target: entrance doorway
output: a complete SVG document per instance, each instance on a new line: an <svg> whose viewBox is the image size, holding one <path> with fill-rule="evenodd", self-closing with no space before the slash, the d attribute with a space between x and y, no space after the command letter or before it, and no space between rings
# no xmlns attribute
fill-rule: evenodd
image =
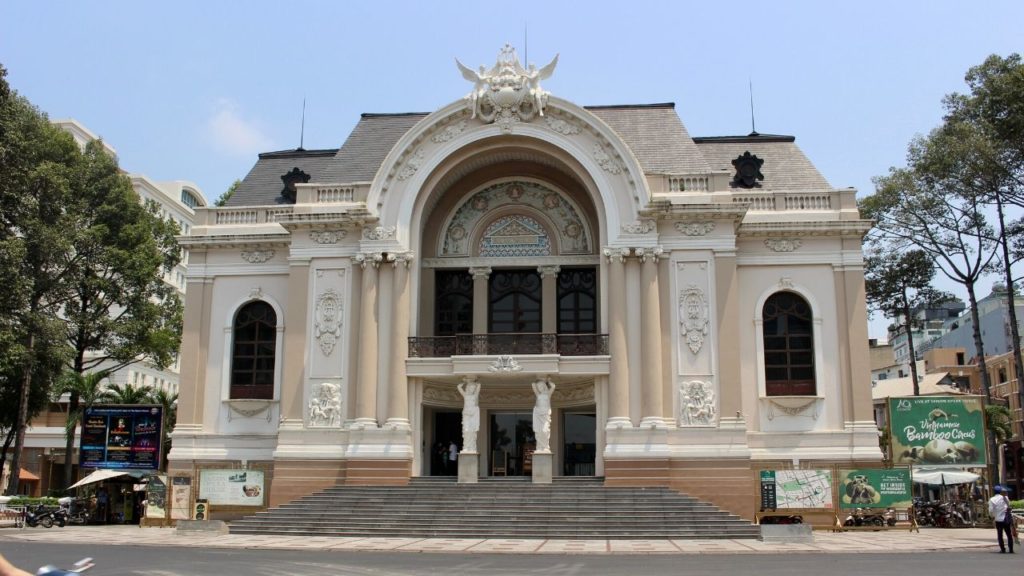
<svg viewBox="0 0 1024 576"><path fill-rule="evenodd" d="M433 436L430 446L430 464L429 475L434 476L457 476L457 462L452 462L449 457L449 445L454 441L461 452L462 446L462 417L461 412L453 411L438 411L433 412Z"/></svg>
<svg viewBox="0 0 1024 576"><path fill-rule="evenodd" d="M532 424L532 412L502 412L490 414L490 476L528 476L532 474L532 457L536 447Z"/></svg>
<svg viewBox="0 0 1024 576"><path fill-rule="evenodd" d="M563 476L595 476L596 440L596 413L565 412L563 416L564 446L563 459Z"/></svg>

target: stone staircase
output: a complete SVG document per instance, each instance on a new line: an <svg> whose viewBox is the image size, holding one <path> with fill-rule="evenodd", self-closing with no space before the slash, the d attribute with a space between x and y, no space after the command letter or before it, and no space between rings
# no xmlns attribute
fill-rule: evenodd
<svg viewBox="0 0 1024 576"><path fill-rule="evenodd" d="M645 488L605 487L601 478L555 478L551 485L533 485L528 478L483 478L478 484L456 484L453 477L417 477L406 486L335 486L229 524L231 534L264 534L334 536L440 538L591 539L699 539L754 538L759 534L756 526L714 506L663 487Z"/></svg>

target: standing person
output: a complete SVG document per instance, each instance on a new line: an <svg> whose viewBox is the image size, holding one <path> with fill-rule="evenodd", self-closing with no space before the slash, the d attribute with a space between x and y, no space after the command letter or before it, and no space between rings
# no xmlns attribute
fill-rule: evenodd
<svg viewBox="0 0 1024 576"><path fill-rule="evenodd" d="M456 475L458 468L458 459L459 449L455 441L453 439L448 448L448 461L450 475Z"/></svg>
<svg viewBox="0 0 1024 576"><path fill-rule="evenodd" d="M106 487L100 487L96 495L97 509L97 521L102 524L106 524L108 520L109 506L109 494Z"/></svg>
<svg viewBox="0 0 1024 576"><path fill-rule="evenodd" d="M993 519L997 532L997 538L1000 549L1000 553L1006 553L1003 536L1005 531L1008 542L1010 554L1014 554L1014 541L1012 536L1011 523L1013 520L1010 508L1009 500L1003 492L1002 486L996 484L994 488L995 495L988 502L988 510L990 515Z"/></svg>

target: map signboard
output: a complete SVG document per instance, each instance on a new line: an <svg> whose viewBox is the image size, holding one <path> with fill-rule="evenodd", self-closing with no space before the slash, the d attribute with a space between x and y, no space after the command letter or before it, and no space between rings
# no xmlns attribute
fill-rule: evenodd
<svg viewBox="0 0 1024 576"><path fill-rule="evenodd" d="M160 467L161 452L162 407L158 405L101 405L87 408L84 412L82 422L80 467L97 468L143 470L156 470Z"/></svg>
<svg viewBox="0 0 1024 576"><path fill-rule="evenodd" d="M205 469L200 471L199 493L198 497L216 505L255 506L263 506L264 480L264 473L260 471L241 469Z"/></svg>
<svg viewBox="0 0 1024 576"><path fill-rule="evenodd" d="M987 455L984 428L984 411L981 397L974 396L925 396L893 398L889 399L890 432L893 461L894 465L945 465L982 467L987 465Z"/></svg>
<svg viewBox="0 0 1024 576"><path fill-rule="evenodd" d="M762 493L762 507L771 489L766 492L766 484L774 475L774 496L776 509L834 509L831 470L774 470L776 471L761 471Z"/></svg>
<svg viewBox="0 0 1024 576"><path fill-rule="evenodd" d="M912 506L911 478L909 467L900 469L870 469L840 470L839 507L843 509L864 508L907 508Z"/></svg>

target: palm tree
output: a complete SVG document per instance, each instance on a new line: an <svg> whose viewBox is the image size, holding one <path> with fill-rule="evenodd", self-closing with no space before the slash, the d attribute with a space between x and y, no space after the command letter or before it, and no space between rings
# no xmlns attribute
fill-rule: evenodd
<svg viewBox="0 0 1024 576"><path fill-rule="evenodd" d="M115 383L108 386L106 392L109 403L120 404L147 404L152 403L152 391L149 387L141 386L137 387L130 383L120 384Z"/></svg>
<svg viewBox="0 0 1024 576"><path fill-rule="evenodd" d="M79 400L74 410L69 409L65 424L65 435L68 445L73 445L76 430L86 410L96 404L102 404L108 402L108 396L103 384L111 372L104 370L87 373L81 373L70 370L66 370L62 373L53 389L54 402L65 394L77 394ZM70 452L64 457L71 458Z"/></svg>
<svg viewBox="0 0 1024 576"><path fill-rule="evenodd" d="M997 444L1001 444L1007 441L1012 435L1011 412L1007 406L999 404L988 404L985 408L986 427L993 435Z"/></svg>

